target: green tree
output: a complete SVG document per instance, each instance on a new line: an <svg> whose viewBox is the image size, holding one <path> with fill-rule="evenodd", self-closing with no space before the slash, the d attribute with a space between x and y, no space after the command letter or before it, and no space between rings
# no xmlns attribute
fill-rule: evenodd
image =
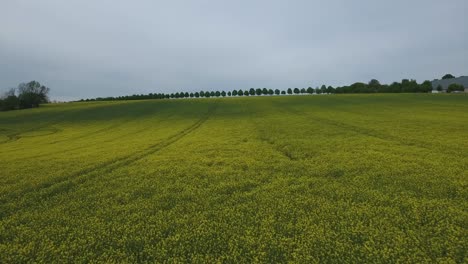
<svg viewBox="0 0 468 264"><path fill-rule="evenodd" d="M402 90L401 84L397 82L393 82L389 87L389 92L394 93L400 93Z"/></svg>
<svg viewBox="0 0 468 264"><path fill-rule="evenodd" d="M455 83L453 83L448 86L447 91L449 93L457 91L464 91L464 87L462 85Z"/></svg>
<svg viewBox="0 0 468 264"><path fill-rule="evenodd" d="M218 90L217 92L216 90L215 95L217 97L221 96L221 94Z"/></svg>
<svg viewBox="0 0 468 264"><path fill-rule="evenodd" d="M275 89L274 93L276 94L274 95L280 95L280 90L279 89Z"/></svg>
<svg viewBox="0 0 468 264"><path fill-rule="evenodd" d="M443 80L448 79L452 79L456 77L451 74L445 74L442 78Z"/></svg>
<svg viewBox="0 0 468 264"><path fill-rule="evenodd" d="M13 88L12 88L3 95L0 98L0 111L5 111L17 109L19 106L19 100L15 93L15 89Z"/></svg>
<svg viewBox="0 0 468 264"><path fill-rule="evenodd" d="M419 87L419 86L416 81L417 80L413 80L403 79L401 85L402 88L402 92L406 93L410 93L417 92Z"/></svg>
<svg viewBox="0 0 468 264"><path fill-rule="evenodd" d="M274 93L275 92L271 89L268 89L268 95L273 95Z"/></svg>
<svg viewBox="0 0 468 264"><path fill-rule="evenodd" d="M381 87L381 85L379 81L375 79L371 79L373 80L370 80L368 84L368 89L369 87L370 92L378 92Z"/></svg>
<svg viewBox="0 0 468 264"><path fill-rule="evenodd" d="M226 92L224 91L222 91L221 94L222 97L225 97L226 96Z"/></svg>
<svg viewBox="0 0 468 264"><path fill-rule="evenodd" d="M289 88L288 87L287 92L290 96L292 94L292 90L293 89Z"/></svg>
<svg viewBox="0 0 468 264"><path fill-rule="evenodd" d="M297 88L294 88L293 92L294 90L294 94L299 94L300 92L301 91Z"/></svg>
<svg viewBox="0 0 468 264"><path fill-rule="evenodd" d="M238 91L237 90L233 90L232 92L232 96L237 96L238 95Z"/></svg>
<svg viewBox="0 0 468 264"><path fill-rule="evenodd" d="M241 89L238 90L238 95L241 96L245 95L244 94L243 90Z"/></svg>
<svg viewBox="0 0 468 264"><path fill-rule="evenodd" d="M325 85L322 85L320 89L321 91L321 93L326 93L327 89Z"/></svg>
<svg viewBox="0 0 468 264"><path fill-rule="evenodd" d="M267 88L263 88L262 90L262 94L265 95L269 94L268 93L268 89Z"/></svg>
<svg viewBox="0 0 468 264"><path fill-rule="evenodd" d="M307 93L309 94L313 94L314 90L312 87L308 87L307 89Z"/></svg>
<svg viewBox="0 0 468 264"><path fill-rule="evenodd" d="M231 96L232 95L231 91L228 91L227 96Z"/></svg>
<svg viewBox="0 0 468 264"><path fill-rule="evenodd" d="M257 88L255 91L256 95L259 96L262 94L262 89L261 88Z"/></svg>
<svg viewBox="0 0 468 264"><path fill-rule="evenodd" d="M301 94L305 94L306 93L306 89L305 88L301 88L300 92Z"/></svg>
<svg viewBox="0 0 468 264"><path fill-rule="evenodd" d="M247 91L244 91L244 96L249 96L249 91L245 90Z"/></svg>
<svg viewBox="0 0 468 264"><path fill-rule="evenodd" d="M286 95L286 91L282 90L281 93L281 95Z"/></svg>
<svg viewBox="0 0 468 264"><path fill-rule="evenodd" d="M254 96L255 94L255 89L254 88L250 88L249 93L249 95Z"/></svg>
<svg viewBox="0 0 468 264"><path fill-rule="evenodd" d="M32 81L28 83L22 83L17 87L18 92L19 108L29 108L38 107L40 104L49 102L48 94L50 90L49 88L42 85L36 81Z"/></svg>
<svg viewBox="0 0 468 264"><path fill-rule="evenodd" d="M432 83L428 80L424 81L420 86L420 92L427 92L425 93L431 92L433 88L432 87Z"/></svg>

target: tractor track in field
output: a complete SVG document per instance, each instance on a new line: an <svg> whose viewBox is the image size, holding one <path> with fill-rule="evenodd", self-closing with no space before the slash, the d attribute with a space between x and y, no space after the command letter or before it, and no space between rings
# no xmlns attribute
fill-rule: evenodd
<svg viewBox="0 0 468 264"><path fill-rule="evenodd" d="M432 151L436 149L442 153L447 153L445 154L460 156L463 151L458 149L448 149L444 146L418 140L414 139L405 139L385 133L382 133L375 130L352 125L337 121L325 118L317 117L308 117L318 122L333 126L338 127L347 131L351 131L355 133L363 135L399 145L407 147L416 147Z"/></svg>
<svg viewBox="0 0 468 264"><path fill-rule="evenodd" d="M150 126L146 126L138 130L129 132L110 139L104 140L96 143L106 143L113 142L120 139L124 138L130 135L138 134L147 130L152 127L151 124ZM60 154L61 155L65 153L69 153L78 150L89 148L89 146L85 145L80 145L80 146L72 148L68 148L65 150L59 152ZM31 156L25 157L26 158L31 159L43 157L48 157L53 156L53 154L57 152L54 150L53 152L43 153ZM97 131L95 131L91 133L95 136ZM166 118L169 119L173 116L171 115ZM106 128L102 128L107 131L108 129ZM122 127L122 123L118 125ZM87 137L88 134L84 135ZM82 137L80 138L84 138L86 137ZM129 122L124 122L127 123Z"/></svg>
<svg viewBox="0 0 468 264"><path fill-rule="evenodd" d="M21 136L21 134L32 132L43 129L44 128L53 127L54 132L53 133L49 133L48 135L57 133L62 131L61 129L54 127L53 126L60 123L62 121L66 118L67 114L62 114L57 116L52 120L43 124L27 129L23 131L15 132L8 134L4 134L7 138L7 140L3 141L0 142L0 145L14 142L22 138L23 137L29 137L27 136ZM12 129L0 129L0 131L15 131ZM70 112L74 112L78 110L73 110ZM42 135L37 135L40 136Z"/></svg>
<svg viewBox="0 0 468 264"><path fill-rule="evenodd" d="M103 173L108 173L125 166L129 165L150 155L160 151L177 142L203 125L213 114L217 107L217 103L211 107L205 115L192 125L176 133L157 143L151 145L141 151L128 155L107 161L78 171L63 177L58 177L28 189L5 195L0 198L0 220L12 215L19 208L27 208L33 206L35 202L53 197L62 193L68 192L73 189L98 176ZM21 202L12 205L7 202L13 200L21 200Z"/></svg>
<svg viewBox="0 0 468 264"><path fill-rule="evenodd" d="M122 124L117 124L102 128L95 131L89 132L91 133L84 134L74 137L58 140L50 142L49 144L53 145L56 144L69 141L77 140L97 135L108 131L120 126ZM126 123L126 121L125 121L122 123Z"/></svg>
<svg viewBox="0 0 468 264"><path fill-rule="evenodd" d="M463 150L453 147L452 145L450 149L442 145L437 145L432 143L414 139L406 139L377 131L373 129L366 128L334 120L327 118L319 117L311 115L302 116L308 120L313 120L320 123L336 127L359 134L396 144L401 146L410 147L417 147L431 151L433 151L436 149L441 153L458 156L467 156L462 154ZM284 107L286 111L293 113L299 116L305 114L289 107Z"/></svg>

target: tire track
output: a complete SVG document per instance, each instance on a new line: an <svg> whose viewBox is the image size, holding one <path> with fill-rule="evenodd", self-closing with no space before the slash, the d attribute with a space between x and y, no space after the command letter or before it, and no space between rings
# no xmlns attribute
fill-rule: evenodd
<svg viewBox="0 0 468 264"><path fill-rule="evenodd" d="M438 151L449 155L462 156L467 156L462 154L463 150L456 148L448 148L442 145L438 145L436 144L415 139L406 139L388 134L379 132L375 130L361 127L325 118L324 118L314 116L309 118L314 120L318 122L333 126L349 131L371 137L388 142L407 147L416 147L424 149L432 152L436 149Z"/></svg>
<svg viewBox="0 0 468 264"><path fill-rule="evenodd" d="M402 146L409 147L416 147L424 149L432 152L436 150L444 154L466 157L466 155L462 149L452 146L448 149L445 145L436 144L415 139L406 139L377 131L373 129L366 128L349 124L339 121L333 120L328 118L318 117L315 115L310 115L307 113L301 112L288 106L282 105L285 110L290 112L298 116L301 116L308 121L312 120L320 124L324 124L336 127L344 130L374 138L384 141Z"/></svg>
<svg viewBox="0 0 468 264"><path fill-rule="evenodd" d="M29 208L33 206L36 202L53 197L62 193L68 192L74 189L88 181L95 178L104 173L108 173L131 164L148 156L160 151L177 142L203 125L213 114L217 107L217 101L201 119L190 126L175 134L170 136L164 140L151 145L142 151L107 161L78 171L63 177L58 177L34 187L29 188L13 193L11 193L0 198L0 221L13 214L19 209ZM18 201L13 204L9 201Z"/></svg>
<svg viewBox="0 0 468 264"><path fill-rule="evenodd" d="M58 153L62 155L65 153L69 153L78 150L89 148L89 146L81 144L80 146L72 148L68 148L64 150L59 150L61 151L54 150L52 151L25 157L23 158L33 159L43 157L49 157L53 156ZM130 135L136 134L149 130L152 126L151 124L150 126L146 126L140 129L135 131L131 131L106 140L95 142L97 144L114 142L118 140L126 137ZM165 118L169 120L176 115L170 115ZM96 135L95 131L90 134ZM122 126L122 123L117 126ZM128 121L130 122L124 122L127 123L127 124L132 121ZM102 128L106 130L108 129L106 128ZM88 134L84 135L87 137Z"/></svg>
<svg viewBox="0 0 468 264"><path fill-rule="evenodd" d="M50 120L41 124L30 128L23 131L16 131L12 129L0 129L3 131L14 131L13 133L5 134L5 136L9 139L6 141L0 142L0 144L5 144L13 142L18 140L22 138L21 134L32 132L43 129L43 128L52 127L58 124L62 121L67 117L67 114L76 112L79 111L75 109L67 113L63 113L59 115L55 116ZM60 132L60 129L56 128L53 128L59 130L56 132Z"/></svg>

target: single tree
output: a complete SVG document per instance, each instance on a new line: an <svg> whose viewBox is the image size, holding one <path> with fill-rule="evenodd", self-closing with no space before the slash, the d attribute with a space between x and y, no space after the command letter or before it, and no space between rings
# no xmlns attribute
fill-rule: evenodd
<svg viewBox="0 0 468 264"><path fill-rule="evenodd" d="M292 94L292 90L293 89L289 88L288 87L287 92L290 96Z"/></svg>
<svg viewBox="0 0 468 264"><path fill-rule="evenodd" d="M443 80L448 79L452 79L456 77L451 74L445 74L442 78Z"/></svg>
<svg viewBox="0 0 468 264"><path fill-rule="evenodd" d="M279 89L275 89L274 93L276 94L274 95L280 95L280 90Z"/></svg>
<svg viewBox="0 0 468 264"><path fill-rule="evenodd" d="M380 90L381 85L379 81L375 79L373 79L369 81L368 86L371 92L378 92L379 88Z"/></svg>
<svg viewBox="0 0 468 264"><path fill-rule="evenodd" d="M281 95L286 95L286 91L282 90L284 91L281 91Z"/></svg>
<svg viewBox="0 0 468 264"><path fill-rule="evenodd" d="M294 94L299 94L300 92L301 91L297 88L294 88Z"/></svg>
<svg viewBox="0 0 468 264"><path fill-rule="evenodd" d="M447 91L449 93L457 91L464 91L464 87L462 85L455 83L453 83L448 86Z"/></svg>
<svg viewBox="0 0 468 264"><path fill-rule="evenodd" d="M221 94L221 96L225 97L226 96L226 92L224 91L222 91Z"/></svg>
<svg viewBox="0 0 468 264"><path fill-rule="evenodd" d="M249 93L249 95L254 96L255 94L255 89L254 88L250 88Z"/></svg>
<svg viewBox="0 0 468 264"><path fill-rule="evenodd" d="M18 92L19 108L29 108L38 107L40 104L49 102L48 95L50 89L42 85L36 81L32 81L28 83L21 83L18 87Z"/></svg>
<svg viewBox="0 0 468 264"><path fill-rule="evenodd" d="M326 93L327 91L327 89L325 85L322 85L320 89L321 91L321 93Z"/></svg>
<svg viewBox="0 0 468 264"><path fill-rule="evenodd" d="M262 94L262 89L261 88L257 88L255 91L255 93L258 97L259 96Z"/></svg>
<svg viewBox="0 0 468 264"><path fill-rule="evenodd" d="M12 88L0 97L0 111L5 111L17 109L19 106L19 100L15 93L15 89L13 88Z"/></svg>
<svg viewBox="0 0 468 264"><path fill-rule="evenodd" d="M227 96L231 96L232 95L231 91L228 91Z"/></svg>
<svg viewBox="0 0 468 264"><path fill-rule="evenodd" d="M432 91L433 87L432 88L432 83L428 80L424 81L420 86L420 92L424 92L427 93Z"/></svg>

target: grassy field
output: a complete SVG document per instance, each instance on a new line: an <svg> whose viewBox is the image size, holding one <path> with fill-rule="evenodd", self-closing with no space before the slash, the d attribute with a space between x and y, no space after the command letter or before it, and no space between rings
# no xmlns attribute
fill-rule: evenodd
<svg viewBox="0 0 468 264"><path fill-rule="evenodd" d="M162 100L56 104L35 109L0 113L0 263L15 263L31 261L80 262L153 261L162 262L241 262L362 263L366 262L467 263L468 240L468 95L392 94L388 95L348 95Z"/></svg>

